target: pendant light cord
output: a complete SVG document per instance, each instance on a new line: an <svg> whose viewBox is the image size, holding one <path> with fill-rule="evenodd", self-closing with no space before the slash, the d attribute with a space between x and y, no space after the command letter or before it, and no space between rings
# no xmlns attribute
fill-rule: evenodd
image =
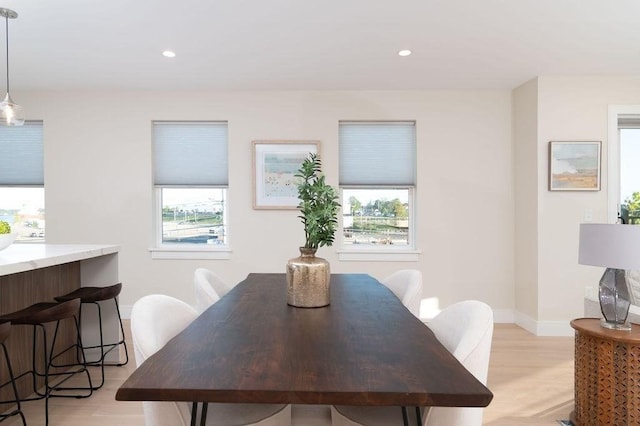
<svg viewBox="0 0 640 426"><path fill-rule="evenodd" d="M5 23L6 37L6 71L7 73L6 78L6 82L7 94L9 94L9 43L8 36L9 38L8 25L8 16L5 17L6 25Z"/></svg>

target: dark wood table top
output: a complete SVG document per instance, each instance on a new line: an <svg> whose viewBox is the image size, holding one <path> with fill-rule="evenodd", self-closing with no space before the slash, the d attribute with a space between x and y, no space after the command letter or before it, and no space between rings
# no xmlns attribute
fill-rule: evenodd
<svg viewBox="0 0 640 426"><path fill-rule="evenodd" d="M354 405L435 406L488 406L493 394L461 365L438 341L428 327L412 315L387 288L367 274L335 274L331 276L331 305L321 308L297 308L286 305L286 279L284 274L250 274L247 278L206 311L158 352L144 362L119 388L116 395L117 400L284 403Z"/></svg>

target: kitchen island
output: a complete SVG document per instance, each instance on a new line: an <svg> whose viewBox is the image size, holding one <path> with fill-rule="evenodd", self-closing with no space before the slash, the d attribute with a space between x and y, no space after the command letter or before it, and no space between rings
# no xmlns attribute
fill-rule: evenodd
<svg viewBox="0 0 640 426"><path fill-rule="evenodd" d="M65 294L82 286L105 286L119 283L118 264L119 245L79 245L15 243L0 252L0 314L12 312L38 302L50 302L56 296ZM7 344L15 374L31 369L32 351L32 326L13 326ZM93 312L87 312L83 317L82 339L85 345L95 344L98 339L97 322ZM114 341L118 338L119 332L117 317L110 309L104 309L103 321L105 329L105 341ZM75 339L72 327L65 326L59 348L68 347ZM25 396L31 392L31 384L26 380L18 383L20 395ZM0 371L0 384L9 379L3 367ZM0 401L10 394L8 387L0 392ZM114 350L111 354L116 359L119 354ZM72 362L73 353L69 353L67 359ZM52 332L55 324L49 324Z"/></svg>

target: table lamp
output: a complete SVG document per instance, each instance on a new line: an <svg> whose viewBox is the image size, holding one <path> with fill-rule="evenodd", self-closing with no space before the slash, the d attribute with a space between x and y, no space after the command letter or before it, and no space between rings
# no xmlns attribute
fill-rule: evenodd
<svg viewBox="0 0 640 426"><path fill-rule="evenodd" d="M618 330L630 330L632 326L626 321L630 304L629 290L625 276L625 269L640 269L640 225L610 224L580 224L579 249L579 264L606 267L605 271L599 282L599 300L602 313L604 317L601 323L602 327Z"/></svg>

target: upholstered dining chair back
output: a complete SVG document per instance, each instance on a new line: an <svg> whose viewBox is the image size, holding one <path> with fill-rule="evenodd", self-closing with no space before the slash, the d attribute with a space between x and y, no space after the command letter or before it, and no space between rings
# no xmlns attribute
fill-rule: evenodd
<svg viewBox="0 0 640 426"><path fill-rule="evenodd" d="M131 314L131 331L135 357L137 366L141 365L144 361L160 349L170 340L188 326L199 314L194 308L182 301L166 295L149 295L143 297L134 303ZM184 419L189 419L190 413L188 404L182 403L148 401L142 403L146 426L178 426L185 425Z"/></svg>
<svg viewBox="0 0 640 426"><path fill-rule="evenodd" d="M136 363L138 367L149 357L159 350L174 337L188 326L199 314L193 307L182 301L166 295L150 295L141 298L134 304L131 315L131 327ZM272 426L291 426L291 406L279 404L222 404L214 403L209 405L206 425L211 426L249 425ZM191 412L191 404L184 402L168 402L146 401L143 405L146 426L185 426L190 424Z"/></svg>
<svg viewBox="0 0 640 426"><path fill-rule="evenodd" d="M486 385L493 328L493 314L491 308L483 302L475 301L464 301L449 306L440 312L428 325L438 339L456 358L468 370L482 383ZM397 407L333 406L332 411L332 426L393 426L402 424L401 410ZM451 407L427 407L423 416L423 426L482 426L483 408ZM410 424L413 424L411 408L409 412Z"/></svg>
<svg viewBox="0 0 640 426"><path fill-rule="evenodd" d="M474 300L467 300L448 306L427 324L440 342L481 382L486 385L488 372L493 330L493 311L486 303ZM453 407L432 407L429 411L425 422L425 426L437 426L441 425L454 426L482 426L483 408Z"/></svg>
<svg viewBox="0 0 640 426"><path fill-rule="evenodd" d="M194 273L195 308L200 313L216 302L233 288L225 283L221 278L211 271L205 268L197 268Z"/></svg>
<svg viewBox="0 0 640 426"><path fill-rule="evenodd" d="M407 269L397 271L381 281L387 287L400 299L405 307L415 316L419 318L423 286L422 273L418 270Z"/></svg>

